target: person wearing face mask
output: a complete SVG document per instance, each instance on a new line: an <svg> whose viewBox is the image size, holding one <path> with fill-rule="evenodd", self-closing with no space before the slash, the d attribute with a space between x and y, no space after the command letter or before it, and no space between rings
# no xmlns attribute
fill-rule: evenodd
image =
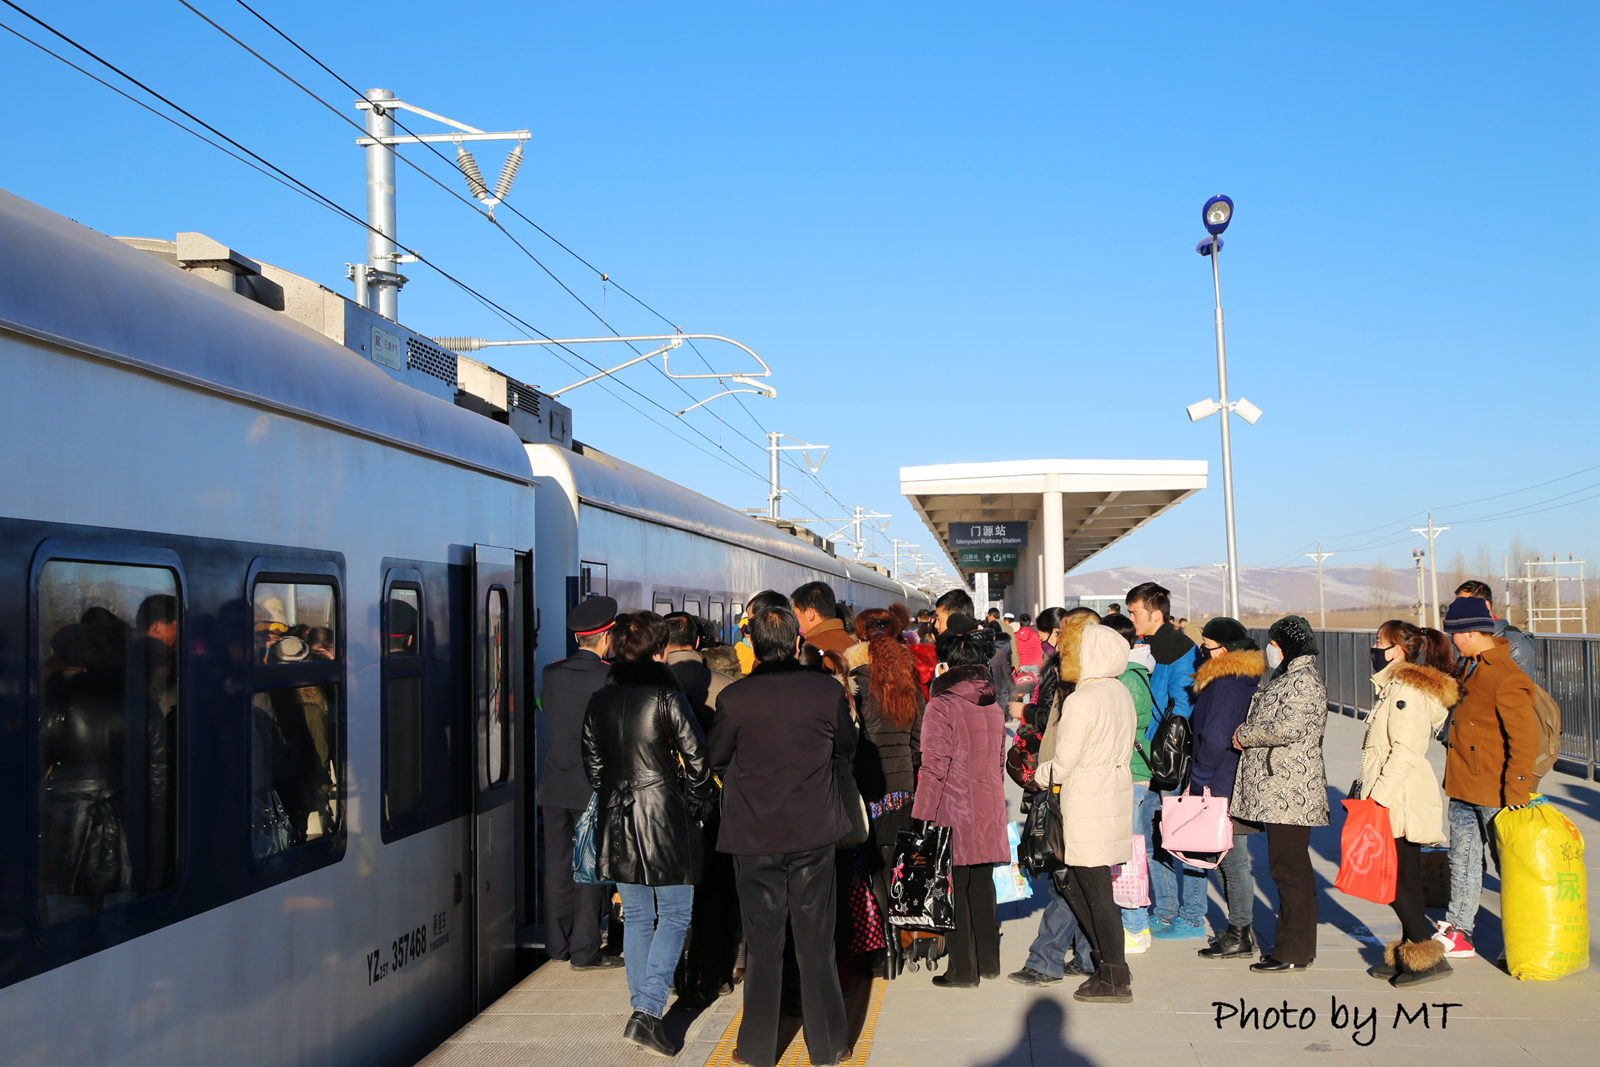
<svg viewBox="0 0 1600 1067"><path fill-rule="evenodd" d="M1264 824L1268 842L1269 869L1279 895L1279 914L1273 951L1251 967L1252 972L1283 973L1308 969L1316 954L1317 909L1314 876L1309 855L1310 828L1330 823L1322 746L1327 713L1326 689L1316 662L1318 650L1312 626L1303 617L1291 615L1276 621L1269 630L1266 664L1272 674L1251 700L1245 722L1234 731L1233 744L1241 752L1230 809L1232 817Z"/></svg>
<svg viewBox="0 0 1600 1067"><path fill-rule="evenodd" d="M1230 798L1233 793L1240 754L1232 745L1233 734L1243 723L1266 667L1264 657L1243 626L1234 618L1218 617L1207 622L1201 634L1201 662L1194 676L1193 755L1187 792L1198 796L1208 788L1214 797ZM1252 929L1254 891L1247 835L1261 831L1260 825L1235 818L1232 846L1216 868L1227 907L1227 928L1196 954L1207 959L1249 958L1255 951Z"/></svg>
<svg viewBox="0 0 1600 1067"><path fill-rule="evenodd" d="M1395 897L1391 905L1401 923L1402 939L1386 944L1383 963L1369 969L1368 974L1401 988L1445 978L1453 969L1425 914L1421 870L1421 846L1446 843L1441 790L1427 758L1430 743L1459 697L1457 682L1448 673L1454 661L1448 638L1437 630L1423 629L1397 619L1382 623L1371 651L1376 700L1363 745L1363 760L1355 796L1372 799L1386 808L1396 840L1397 873Z"/></svg>

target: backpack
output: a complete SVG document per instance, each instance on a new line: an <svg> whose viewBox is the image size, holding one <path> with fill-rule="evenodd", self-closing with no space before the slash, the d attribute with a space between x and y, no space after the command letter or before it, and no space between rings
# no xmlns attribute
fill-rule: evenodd
<svg viewBox="0 0 1600 1067"><path fill-rule="evenodd" d="M1544 688L1533 683L1533 709L1539 732L1539 746L1534 765L1534 787L1553 768L1559 756L1562 727L1560 706Z"/></svg>
<svg viewBox="0 0 1600 1067"><path fill-rule="evenodd" d="M1136 742L1136 748L1150 770L1149 788L1158 791L1170 791L1176 789L1187 779L1192 759L1192 729L1189 720L1170 712L1165 712L1159 722L1148 753Z"/></svg>

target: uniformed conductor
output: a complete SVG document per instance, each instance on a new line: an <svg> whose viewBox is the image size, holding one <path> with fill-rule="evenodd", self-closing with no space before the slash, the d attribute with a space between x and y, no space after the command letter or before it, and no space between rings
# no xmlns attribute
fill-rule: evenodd
<svg viewBox="0 0 1600 1067"><path fill-rule="evenodd" d="M547 746L537 796L543 811L545 922L546 953L553 960L570 960L574 970L622 966L622 958L601 954L600 920L607 905L607 887L576 884L571 877L575 827L592 794L581 761L582 726L590 699L606 682L612 626L617 614L617 601L607 596L593 596L574 607L566 620L579 648L571 657L548 665L543 672L540 705L546 728Z"/></svg>

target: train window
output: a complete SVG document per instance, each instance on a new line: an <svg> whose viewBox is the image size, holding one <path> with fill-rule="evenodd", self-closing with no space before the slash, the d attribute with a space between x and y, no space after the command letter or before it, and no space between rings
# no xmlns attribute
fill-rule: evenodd
<svg viewBox="0 0 1600 1067"><path fill-rule="evenodd" d="M658 595L653 602L653 611L658 614L663 615L669 614L676 610L672 600Z"/></svg>
<svg viewBox="0 0 1600 1067"><path fill-rule="evenodd" d="M585 599L591 596L609 595L607 564L589 561L580 561L580 599Z"/></svg>
<svg viewBox="0 0 1600 1067"><path fill-rule="evenodd" d="M420 806L423 792L423 699L424 669L421 621L423 617L421 583L392 581L384 604L383 632L384 636L384 807L386 819L412 813Z"/></svg>
<svg viewBox="0 0 1600 1067"><path fill-rule="evenodd" d="M275 855L336 832L341 817L339 789L342 768L338 724L339 694L343 665L336 587L324 581L258 579L251 590L257 663L252 701L251 750L252 844L257 858Z"/></svg>
<svg viewBox="0 0 1600 1067"><path fill-rule="evenodd" d="M163 567L53 560L44 563L38 576L39 756L38 890L43 920L51 924L67 922L157 891L173 883L177 845L175 761L179 706L178 635L183 624L176 571Z"/></svg>
<svg viewBox="0 0 1600 1067"><path fill-rule="evenodd" d="M686 599L684 603L684 612L698 618L702 618L702 607L701 602L697 599Z"/></svg>
<svg viewBox="0 0 1600 1067"><path fill-rule="evenodd" d="M502 785L506 780L510 764L509 755L510 731L508 727L509 691L509 668L507 645L509 627L507 597L504 588L496 586L490 589L488 602L486 606L487 626L485 646L487 695L486 765L487 781L490 786Z"/></svg>
<svg viewBox="0 0 1600 1067"><path fill-rule="evenodd" d="M710 619L714 625L718 641L726 643L728 640L726 606L723 601L713 598L710 602Z"/></svg>

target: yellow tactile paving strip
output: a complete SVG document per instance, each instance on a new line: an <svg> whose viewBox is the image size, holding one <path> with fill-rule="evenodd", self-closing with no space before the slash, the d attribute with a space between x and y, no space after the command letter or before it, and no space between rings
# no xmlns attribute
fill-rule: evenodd
<svg viewBox="0 0 1600 1067"><path fill-rule="evenodd" d="M845 1002L850 1031L855 1035L851 1058L843 1062L850 1067L863 1067L867 1063L887 983L881 979L873 979L867 982L858 982ZM730 1067L743 1012L742 1008L732 1019L706 1062L705 1067ZM802 1035L796 1031L777 1067L810 1067L811 1061Z"/></svg>

